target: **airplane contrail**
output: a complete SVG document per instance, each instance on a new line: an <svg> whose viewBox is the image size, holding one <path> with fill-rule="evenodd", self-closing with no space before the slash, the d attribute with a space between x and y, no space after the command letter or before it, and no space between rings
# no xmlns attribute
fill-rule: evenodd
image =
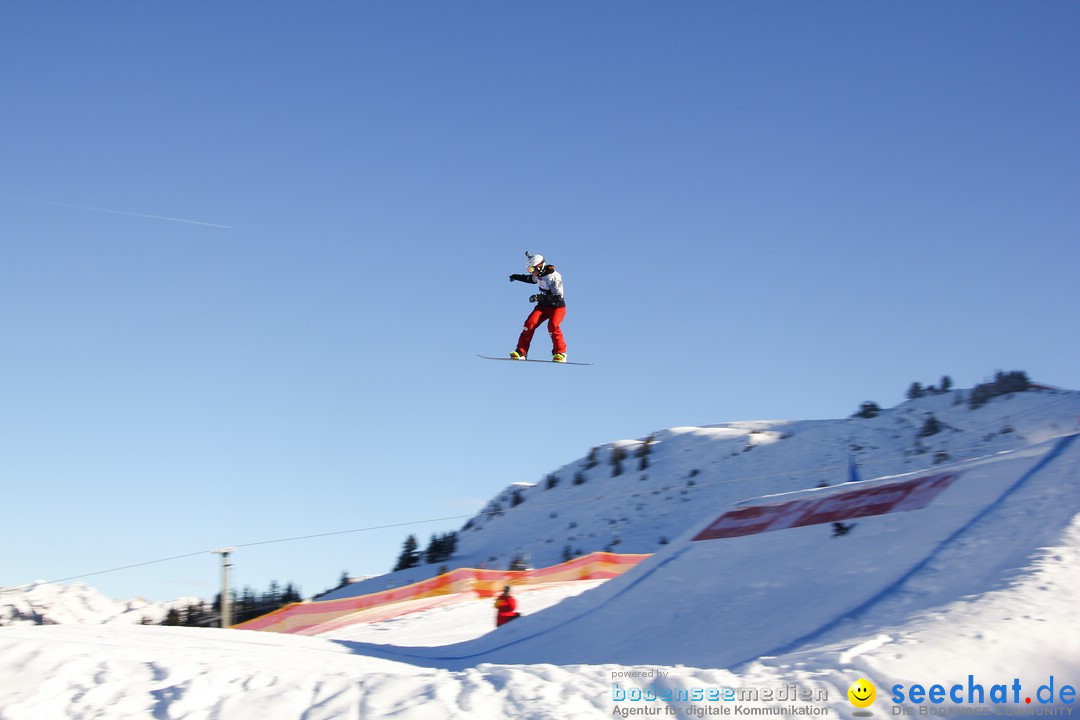
<svg viewBox="0 0 1080 720"><path fill-rule="evenodd" d="M11 198L33 203L76 209L138 217L190 224L223 229L234 229L233 226L180 218L129 211L106 208L40 200L32 200L20 198Z"/></svg>
<svg viewBox="0 0 1080 720"><path fill-rule="evenodd" d="M186 219L128 211L95 207L75 205L65 205L68 207L78 209L124 215L175 222L225 229L233 229L233 226L212 223ZM59 205L59 203L50 203Z"/></svg>

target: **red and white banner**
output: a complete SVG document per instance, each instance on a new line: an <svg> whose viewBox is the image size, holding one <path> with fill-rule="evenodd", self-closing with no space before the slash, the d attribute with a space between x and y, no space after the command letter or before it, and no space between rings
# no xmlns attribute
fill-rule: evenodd
<svg viewBox="0 0 1080 720"><path fill-rule="evenodd" d="M726 512L694 537L693 541L735 537L795 527L834 522L849 519L924 508L958 477L960 473L942 473L934 475L828 495L824 497L799 499L783 503L746 507Z"/></svg>

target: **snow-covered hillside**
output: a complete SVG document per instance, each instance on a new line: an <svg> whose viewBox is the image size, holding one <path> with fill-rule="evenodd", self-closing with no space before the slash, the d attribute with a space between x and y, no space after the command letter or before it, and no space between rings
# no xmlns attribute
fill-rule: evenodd
<svg viewBox="0 0 1080 720"><path fill-rule="evenodd" d="M878 417L823 421L732 422L702 427L679 427L655 432L647 439L617 441L596 449L593 460L587 456L537 479L532 486L521 490L515 506L514 487L494 498L487 508L496 512L475 517L461 534L457 551L461 561L505 568L515 554L527 554L535 567L559 563L567 546L575 555L603 549L631 553L650 552L682 533L686 524L728 503L752 496L840 483L848 479L848 454L853 454L862 477L900 474L1012 449L1080 428L1074 395L1031 391L1008 396L972 411L955 392L922 398L881 413ZM931 413L941 424L942 430L933 436L918 437ZM557 485L549 488L548 476L557 478ZM616 456L623 458L616 476Z"/></svg>
<svg viewBox="0 0 1080 720"><path fill-rule="evenodd" d="M1072 710L1080 680L1080 622L1074 608L1080 588L1080 392L1040 391L1000 397L973 411L950 394L920 398L871 418L808 422L752 422L666 430L653 435L645 469L635 452L645 441L614 443L553 473L559 482L511 488L500 511L473 520L453 564L479 560L498 565L526 551L536 566L560 559L563 545L580 542L582 552L615 544L614 550L656 550L653 556L619 578L585 585L519 589L521 619L494 631L492 601L465 593L376 623L339 628L320 637L185 628L94 626L0 628L0 720L77 717L337 720L343 718L600 718L645 713L683 717L776 714L852 717L847 688L861 677L877 686L872 717L926 714L1015 715ZM719 514L894 488L934 472L949 476L931 502L902 511L855 516L844 535L821 523L696 541ZM1007 700L964 699L966 687L1009 687ZM930 703L924 694L934 685L962 689L942 703ZM434 569L423 568L376 580L380 589ZM848 455L855 455L862 480L848 483ZM628 448L621 474L612 473L617 447ZM358 593L369 580L342 590Z"/></svg>
<svg viewBox="0 0 1080 720"><path fill-rule="evenodd" d="M551 566L573 556L604 549L622 553L652 553L683 533L687 526L734 502L755 496L842 483L849 479L849 461L855 459L860 477L867 478L918 471L1009 450L1080 429L1080 393L1044 390L1002 396L972 411L969 406L970 391L960 390L911 400L871 418L855 417L837 420L728 422L700 427L676 427L652 433L648 438L616 441L594 449L576 461L529 480L515 482L492 498L482 512L464 524L451 566L507 569L517 556L533 567ZM439 563L374 578L327 593L324 600L378 591L434 576L445 563ZM931 415L941 428L935 435L919 436Z"/></svg>
<svg viewBox="0 0 1080 720"><path fill-rule="evenodd" d="M0 589L0 626L27 625L130 623L157 624L164 619L169 609L197 602L195 598L182 599L165 603L151 603L140 598L124 601L109 598L96 589L83 583L66 584L38 582L30 585Z"/></svg>

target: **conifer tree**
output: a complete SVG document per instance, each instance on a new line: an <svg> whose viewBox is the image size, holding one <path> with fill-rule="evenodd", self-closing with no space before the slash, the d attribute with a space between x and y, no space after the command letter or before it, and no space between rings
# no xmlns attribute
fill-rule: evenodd
<svg viewBox="0 0 1080 720"><path fill-rule="evenodd" d="M868 419L876 417L880 414L881 410L880 406L876 402L870 401L866 401L860 406L860 410L855 415L858 417Z"/></svg>
<svg viewBox="0 0 1080 720"><path fill-rule="evenodd" d="M941 431L941 422L931 413L926 419L918 435L920 437L929 437Z"/></svg>
<svg viewBox="0 0 1080 720"><path fill-rule="evenodd" d="M622 462L626 456L626 449L622 446L613 446L611 453L612 477L616 477L622 474Z"/></svg>
<svg viewBox="0 0 1080 720"><path fill-rule="evenodd" d="M420 563L420 554L418 550L418 544L414 535L410 534L404 543L402 551L392 571L397 571L417 567Z"/></svg>

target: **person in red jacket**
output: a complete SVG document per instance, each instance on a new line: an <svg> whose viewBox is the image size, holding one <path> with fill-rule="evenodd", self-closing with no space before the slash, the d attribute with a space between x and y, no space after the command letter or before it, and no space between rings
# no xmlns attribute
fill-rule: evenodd
<svg viewBox="0 0 1080 720"><path fill-rule="evenodd" d="M496 622L496 626L499 627L512 620L520 617L520 613L516 612L516 600L510 594L511 589L508 584L496 599L494 604L497 611Z"/></svg>

